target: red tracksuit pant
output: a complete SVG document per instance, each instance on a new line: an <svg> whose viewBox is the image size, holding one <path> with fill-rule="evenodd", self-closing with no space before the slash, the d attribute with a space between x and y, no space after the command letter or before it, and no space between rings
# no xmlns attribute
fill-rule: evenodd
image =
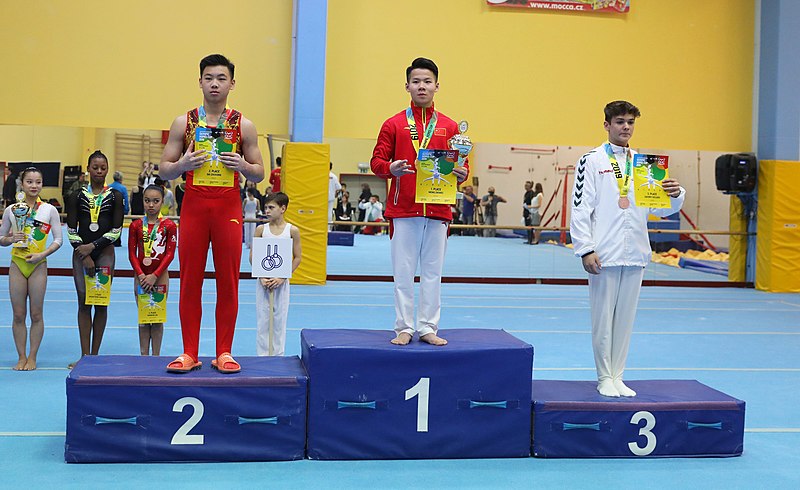
<svg viewBox="0 0 800 490"><path fill-rule="evenodd" d="M238 311L238 293L239 275L242 247L242 213L238 193L213 198L187 193L182 204L178 237L178 249L180 268L180 289L179 308L184 351L198 361L199 339L202 310L202 288L209 246L212 250L217 292L216 316L216 356L231 350Z"/></svg>

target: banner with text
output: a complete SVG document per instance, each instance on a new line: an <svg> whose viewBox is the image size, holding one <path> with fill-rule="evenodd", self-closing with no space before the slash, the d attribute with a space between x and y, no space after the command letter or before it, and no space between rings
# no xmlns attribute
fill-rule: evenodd
<svg viewBox="0 0 800 490"><path fill-rule="evenodd" d="M558 0L486 0L486 3L491 6L542 9L572 12L600 12L625 13L629 11L630 7L630 0L574 0L570 1Z"/></svg>

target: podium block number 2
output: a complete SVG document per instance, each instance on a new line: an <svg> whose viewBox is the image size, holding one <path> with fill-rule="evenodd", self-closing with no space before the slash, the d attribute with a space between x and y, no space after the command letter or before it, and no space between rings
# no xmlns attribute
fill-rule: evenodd
<svg viewBox="0 0 800 490"><path fill-rule="evenodd" d="M171 444L176 445L204 445L204 435L200 434L189 434L190 431L199 423L203 416L204 412L204 405L199 399L192 397L184 397L176 401L172 408L173 412L183 412L187 406L192 408L193 412L189 418L176 432L172 437Z"/></svg>
<svg viewBox="0 0 800 490"><path fill-rule="evenodd" d="M428 420L429 400L430 378L422 377L416 384L405 392L405 401L417 396L417 432L428 432Z"/></svg>

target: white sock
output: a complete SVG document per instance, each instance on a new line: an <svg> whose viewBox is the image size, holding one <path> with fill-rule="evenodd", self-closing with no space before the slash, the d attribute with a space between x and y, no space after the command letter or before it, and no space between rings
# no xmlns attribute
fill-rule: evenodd
<svg viewBox="0 0 800 490"><path fill-rule="evenodd" d="M598 381L597 390L601 395L608 397L620 397L620 393L615 386L613 380L609 378L605 378L605 379Z"/></svg>
<svg viewBox="0 0 800 490"><path fill-rule="evenodd" d="M632 397L636 396L636 392L628 387L624 384L621 378L616 378L618 379L614 379L613 384L620 396L627 397Z"/></svg>

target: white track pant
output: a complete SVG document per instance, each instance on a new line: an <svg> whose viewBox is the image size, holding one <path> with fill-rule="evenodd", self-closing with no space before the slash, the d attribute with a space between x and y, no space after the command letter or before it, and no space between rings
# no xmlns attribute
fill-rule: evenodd
<svg viewBox="0 0 800 490"><path fill-rule="evenodd" d="M589 274L589 292L591 308L592 341L598 381L606 379L622 379L629 347L644 271L644 267L632 266L622 266L618 267L604 267L598 275Z"/></svg>
<svg viewBox="0 0 800 490"><path fill-rule="evenodd" d="M437 332L440 318L441 300L441 280L447 240L448 224L444 221L422 217L392 219L393 233L391 240L391 253L394 281L394 292L396 316L395 331L398 335L403 332L414 336L414 280L418 263L420 271L420 296L418 314L417 330L420 336Z"/></svg>
<svg viewBox="0 0 800 490"><path fill-rule="evenodd" d="M280 356L284 354L288 313L289 306L290 288L289 279L283 284L274 290L273 317L272 355ZM256 279L256 301L257 323L256 341L257 355L262 356L270 355L269 342L269 290L261 285L260 281Z"/></svg>

